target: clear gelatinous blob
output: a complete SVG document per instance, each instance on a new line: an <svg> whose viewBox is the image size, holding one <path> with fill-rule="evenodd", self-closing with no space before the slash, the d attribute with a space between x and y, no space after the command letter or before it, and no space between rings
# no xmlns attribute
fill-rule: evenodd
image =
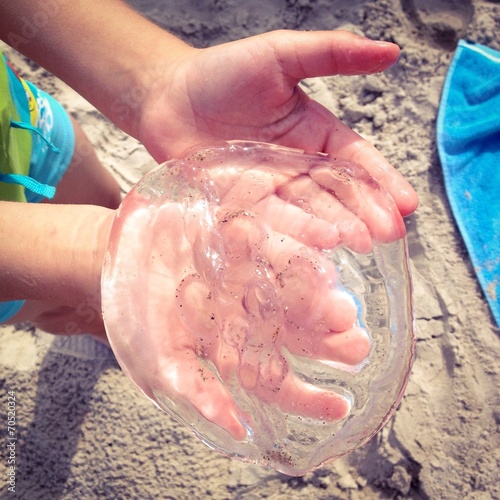
<svg viewBox="0 0 500 500"><path fill-rule="evenodd" d="M391 197L362 167L351 162L260 143L232 142L196 151L184 159L169 161L146 175L125 198L115 218L103 270L102 295L104 318L109 339L121 366L139 388L162 409L190 427L206 444L224 454L294 475L303 474L362 445L390 419L402 396L413 359L414 345L409 276L404 224Z"/></svg>

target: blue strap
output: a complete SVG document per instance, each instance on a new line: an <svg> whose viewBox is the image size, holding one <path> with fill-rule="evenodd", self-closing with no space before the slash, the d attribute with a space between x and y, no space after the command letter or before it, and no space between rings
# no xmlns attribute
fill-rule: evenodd
<svg viewBox="0 0 500 500"><path fill-rule="evenodd" d="M42 183L26 175L10 173L12 174L0 174L0 181L5 183L21 185L32 192L40 196L50 199L54 197L56 191L55 187ZM15 121L11 119L9 124L14 128L30 130L40 136L55 153L59 153L60 151L55 145L44 136L40 130L29 123Z"/></svg>
<svg viewBox="0 0 500 500"><path fill-rule="evenodd" d="M5 183L22 185L27 189L41 196L51 199L55 196L56 189L54 186L47 185L39 182L32 178L28 176L19 174L0 174L0 181Z"/></svg>
<svg viewBox="0 0 500 500"><path fill-rule="evenodd" d="M22 122L18 122L11 119L10 122L11 126L14 128L24 129L29 130L39 135L55 153L59 153L60 151L54 144L47 139L39 129L32 125L28 123Z"/></svg>

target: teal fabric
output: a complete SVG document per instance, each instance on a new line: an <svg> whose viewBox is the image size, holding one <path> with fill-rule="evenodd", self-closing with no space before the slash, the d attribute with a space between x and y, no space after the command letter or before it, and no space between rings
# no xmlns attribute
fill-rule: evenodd
<svg viewBox="0 0 500 500"><path fill-rule="evenodd" d="M47 186L47 190L39 191L35 189L26 191L26 201L31 202L39 202L46 198L52 198L57 186L70 165L74 153L75 143L75 137L72 123L68 114L64 107L51 96L30 83L26 82L31 89L37 100L39 117L38 116L37 128L39 132L32 135L33 145L32 149L29 176L41 184Z"/></svg>
<svg viewBox="0 0 500 500"><path fill-rule="evenodd" d="M437 127L437 142L447 194L456 221L464 240L478 278L496 321L500 326L500 52L484 46L460 40L447 75L441 99Z"/></svg>
<svg viewBox="0 0 500 500"><path fill-rule="evenodd" d="M0 54L0 154L0 199L16 201L38 202L46 198L53 198L58 184L69 165L74 154L75 140L72 123L65 109L49 95L29 82L22 79L8 62L4 55Z"/></svg>
<svg viewBox="0 0 500 500"><path fill-rule="evenodd" d="M0 324L4 323L16 314L17 314L25 302L26 301L20 300L18 301L0 302Z"/></svg>
<svg viewBox="0 0 500 500"><path fill-rule="evenodd" d="M0 154L0 191L0 199L15 201L39 202L46 198L53 198L59 183L71 162L75 146L74 130L69 116L63 107L49 95L29 82L24 82L27 88L1 53L0 68L2 78L0 84ZM16 301L0 302L0 324L8 320L20 310L25 301ZM32 123L30 104L36 107L36 124ZM31 92L32 100L28 100L27 91Z"/></svg>

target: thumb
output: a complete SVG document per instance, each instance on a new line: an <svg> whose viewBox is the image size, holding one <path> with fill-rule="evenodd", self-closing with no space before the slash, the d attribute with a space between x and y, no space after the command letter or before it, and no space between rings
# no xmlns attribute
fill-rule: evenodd
<svg viewBox="0 0 500 500"><path fill-rule="evenodd" d="M271 46L277 59L282 67L283 73L296 83L301 79L321 76L369 74L382 71L393 65L399 57L400 49L396 44L383 41L374 41L347 31L340 30L332 31L317 31L305 32L280 30L271 32L263 35Z"/></svg>

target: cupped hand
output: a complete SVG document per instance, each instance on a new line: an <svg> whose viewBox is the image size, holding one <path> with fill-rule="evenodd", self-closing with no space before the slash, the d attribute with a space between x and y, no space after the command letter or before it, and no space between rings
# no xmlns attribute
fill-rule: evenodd
<svg viewBox="0 0 500 500"><path fill-rule="evenodd" d="M399 48L390 42L376 42L345 31L302 32L290 31L276 31L205 49L185 49L174 64L169 65L167 72L157 74L143 102L138 137L159 162L182 155L186 149L202 144L206 145L222 140L253 140L274 143L311 152L323 152L359 163L389 191L403 216L415 210L418 196L395 168L390 165L376 148L363 139L324 107L308 97L298 85L301 79L320 76L368 74L383 71L392 65L399 57Z"/></svg>
<svg viewBox="0 0 500 500"><path fill-rule="evenodd" d="M335 267L323 252L341 244L368 252L375 241L391 242L404 236L403 221L393 201L366 173L351 165L336 169L327 163L303 163L296 167L280 168L255 165L243 168L186 166L166 169L164 186L154 185L155 190L167 191L167 197L157 204L135 190L126 198L111 234L111 270L103 285L103 307L108 336L121 365L145 394L184 420L202 417L227 431L234 439L244 439L253 417L234 400L230 390L241 390L265 404L276 405L284 412L324 420L342 419L349 413L350 403L342 394L316 387L303 381L290 367L286 354L354 366L364 360L371 350L370 336L358 325L358 312L353 298L341 288ZM325 233L336 218L351 221L348 228ZM218 200L217 206L208 206L209 199Z"/></svg>

